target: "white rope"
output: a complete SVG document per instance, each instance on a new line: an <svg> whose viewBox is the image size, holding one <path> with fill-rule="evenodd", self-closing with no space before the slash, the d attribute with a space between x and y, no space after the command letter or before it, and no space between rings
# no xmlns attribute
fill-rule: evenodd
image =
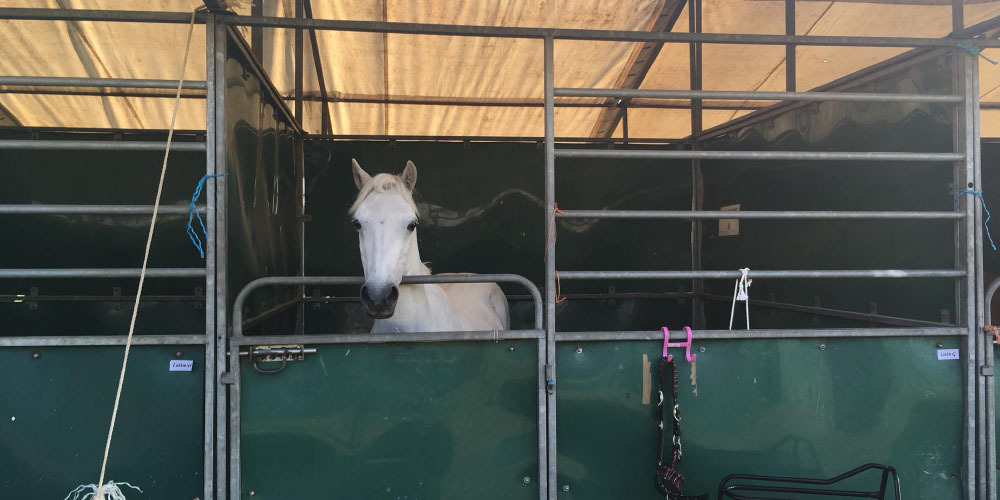
<svg viewBox="0 0 1000 500"><path fill-rule="evenodd" d="M746 327L748 331L750 329L749 312L749 300L748 289L752 283L752 279L748 279L749 268L741 268L741 276L736 282L734 288L734 292L731 310L731 314L729 324L729 329L732 330L733 321L735 312L735 306L737 301L745 302L746 318Z"/></svg>
<svg viewBox="0 0 1000 500"><path fill-rule="evenodd" d="M92 487L95 491L91 496L92 500L105 500L105 492L110 496L111 500L126 500L118 485L124 485L139 489L127 483L117 483L110 481L104 485L105 474L121 396L125 374L134 332L139 305L142 294L150 250L158 213L175 125L189 52L193 34L196 11L192 12L179 77L160 175L139 278L138 287L131 317L117 389L101 469L99 481L94 485L87 485L76 488L73 492L84 491L88 487Z"/></svg>

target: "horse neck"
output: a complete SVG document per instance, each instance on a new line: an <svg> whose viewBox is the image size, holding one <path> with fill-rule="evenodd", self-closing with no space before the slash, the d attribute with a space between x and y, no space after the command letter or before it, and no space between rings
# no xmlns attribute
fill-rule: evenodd
<svg viewBox="0 0 1000 500"><path fill-rule="evenodd" d="M411 239L410 247L406 258L404 276L411 275L427 275L431 274L429 268L421 261L416 232Z"/></svg>

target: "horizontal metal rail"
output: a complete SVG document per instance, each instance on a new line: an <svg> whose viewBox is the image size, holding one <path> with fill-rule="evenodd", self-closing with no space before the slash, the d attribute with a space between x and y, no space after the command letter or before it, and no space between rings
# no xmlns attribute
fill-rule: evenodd
<svg viewBox="0 0 1000 500"><path fill-rule="evenodd" d="M755 308L795 312L813 316L818 316L847 319L860 322L875 323L897 327L953 327L952 323L948 322L919 320L894 316L883 315L875 313L864 313L850 310L829 308L820 306L812 306L769 300L763 300L750 298L750 304ZM730 304L733 296L728 296L700 293L698 297L708 300Z"/></svg>
<svg viewBox="0 0 1000 500"><path fill-rule="evenodd" d="M629 89L554 88L555 97L596 97L619 98L680 99L752 100L821 101L890 102L960 103L965 101L962 95L908 94L841 92L782 92L760 91L718 91Z"/></svg>
<svg viewBox="0 0 1000 500"><path fill-rule="evenodd" d="M178 84L177 80L143 79L65 77L25 76L0 76L0 85L13 86L40 86L97 88L108 87L154 89L176 89ZM182 89L192 89L205 90L207 86L205 81L192 81L184 80Z"/></svg>
<svg viewBox="0 0 1000 500"><path fill-rule="evenodd" d="M86 336L36 336L0 337L0 347L61 347L84 346L112 346L125 345L127 337L126 335L91 335ZM132 341L132 345L203 345L207 342L205 335L146 335L136 334Z"/></svg>
<svg viewBox="0 0 1000 500"><path fill-rule="evenodd" d="M311 345L334 344L395 343L421 343L475 341L489 342L511 340L537 339L545 337L545 330L499 330L495 332L489 331L422 332L418 333L374 334L289 335L255 336L247 336L233 337L237 346L273 344L307 344Z"/></svg>
<svg viewBox="0 0 1000 500"><path fill-rule="evenodd" d="M60 215L83 214L143 215L151 215L153 211L153 205L69 205L37 204L0 204L0 214L56 214ZM189 206L168 205L159 207L159 213L165 215L189 214ZM206 206L197 206L198 212L204 214L206 210Z"/></svg>
<svg viewBox="0 0 1000 500"><path fill-rule="evenodd" d="M962 270L934 269L915 269L913 270L751 270L748 274L748 278L793 279L844 279L867 278L878 279L895 278L966 278L966 272ZM737 279L741 277L740 270L726 271L561 271L557 274L561 280L634 279L638 280L651 279Z"/></svg>
<svg viewBox="0 0 1000 500"><path fill-rule="evenodd" d="M851 46L892 47L945 47L956 48L961 40L940 38L774 35L668 32L626 31L582 29L574 29L460 25L316 19L301 19L280 17L225 16L222 20L229 25L281 28L296 28L361 32L513 38L549 38L567 40L585 40L631 42L693 43L771 45ZM975 39L971 43L978 47L1000 47L999 41ZM0 19L5 15L0 9Z"/></svg>
<svg viewBox="0 0 1000 500"><path fill-rule="evenodd" d="M19 20L86 21L115 22L159 23L176 24L188 24L191 19L191 12L135 11L111 10L76 9L26 8L0 8L0 19ZM197 13L194 21L199 24L204 24L208 13Z"/></svg>
<svg viewBox="0 0 1000 500"><path fill-rule="evenodd" d="M423 135L374 135L340 134L329 135L311 134L306 140L346 140L369 141L417 141L440 142L543 142L545 138L541 136L445 136ZM633 143L663 144L684 143L689 141L683 138L635 138L631 137L626 140L621 138L583 137L555 137L555 143L620 143L624 142Z"/></svg>
<svg viewBox="0 0 1000 500"><path fill-rule="evenodd" d="M92 151L96 150L107 151L163 151L166 147L166 142L154 141L99 141L77 140L32 140L2 139L0 143L0 150L69 150ZM172 142L171 151L198 151L203 152L207 149L205 142Z"/></svg>
<svg viewBox="0 0 1000 500"><path fill-rule="evenodd" d="M765 329L743 330L693 330L693 337L696 343L701 340L785 339L806 338L836 338L905 337L966 336L969 330L965 328L934 327L930 328L889 328L825 329ZM557 342L618 341L663 341L663 331L656 330L652 331L608 331L560 332L555 335ZM686 341L688 337L672 333L671 341Z"/></svg>
<svg viewBox="0 0 1000 500"><path fill-rule="evenodd" d="M555 149L556 158L601 158L624 159L692 159L715 160L800 160L823 161L883 161L906 162L956 162L965 159L962 153L919 153L897 152L848 152L806 151L698 151L686 150L620 150L586 149Z"/></svg>
<svg viewBox="0 0 1000 500"><path fill-rule="evenodd" d="M964 219L964 212L898 211L664 211L642 210L564 210L556 217L567 219L922 219Z"/></svg>
<svg viewBox="0 0 1000 500"><path fill-rule="evenodd" d="M62 278L138 278L141 272L140 268L87 268L65 269L36 269L0 269L0 279L39 279ZM146 278L192 278L205 277L206 273L205 268L149 268L146 272Z"/></svg>
<svg viewBox="0 0 1000 500"><path fill-rule="evenodd" d="M444 275L404 276L401 282L402 285L457 283L505 283L518 284L529 291L534 302L534 330L530 330L535 336L525 338L537 338L538 331L542 331L542 311L543 303L540 293L534 283L522 276L510 274L483 274L469 275L448 274ZM254 290L268 286L339 285L360 285L364 283L364 276L354 276L312 277L290 276L288 277L269 277L257 279L245 285L236 297L233 307L233 336L238 338L243 336L243 309L246 301ZM442 332L446 336L450 335L454 341L457 332ZM465 332L473 335L477 332ZM488 333L494 336L494 331ZM367 338L371 335L363 335Z"/></svg>

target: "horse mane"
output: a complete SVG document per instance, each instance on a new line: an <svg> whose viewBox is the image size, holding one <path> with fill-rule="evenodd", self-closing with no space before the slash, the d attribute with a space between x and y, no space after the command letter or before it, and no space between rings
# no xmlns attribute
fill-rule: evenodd
<svg viewBox="0 0 1000 500"><path fill-rule="evenodd" d="M413 209L414 213L419 213L411 192L406 188L400 176L383 173L376 175L366 184L360 189L357 197L348 212L353 215L365 199L374 192L387 193L395 193L402 197L407 204Z"/></svg>

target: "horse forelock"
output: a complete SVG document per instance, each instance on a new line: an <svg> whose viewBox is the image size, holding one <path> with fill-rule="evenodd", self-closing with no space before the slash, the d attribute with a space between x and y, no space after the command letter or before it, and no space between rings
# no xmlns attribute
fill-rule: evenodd
<svg viewBox="0 0 1000 500"><path fill-rule="evenodd" d="M374 192L398 194L402 198L416 214L419 211L413 199L412 194L406 187L399 176L383 173L376 175L366 184L360 189L355 201L349 209L349 213L353 215L364 201Z"/></svg>

